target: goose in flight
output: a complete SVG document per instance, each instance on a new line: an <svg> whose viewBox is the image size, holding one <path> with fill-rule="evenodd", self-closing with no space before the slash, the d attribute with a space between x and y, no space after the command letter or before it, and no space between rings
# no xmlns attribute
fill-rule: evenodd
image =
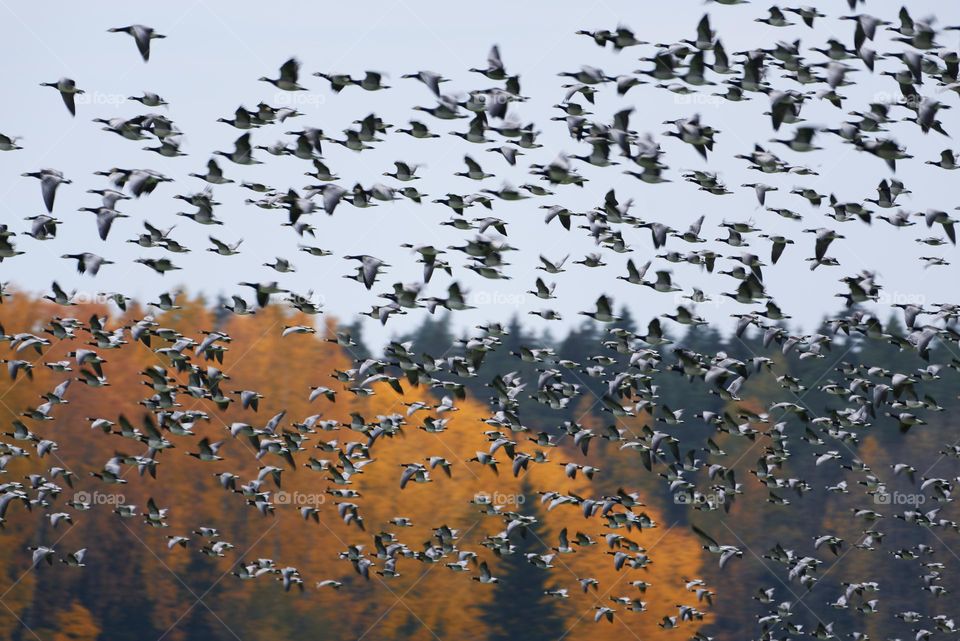
<svg viewBox="0 0 960 641"><path fill-rule="evenodd" d="M57 89L60 94L65 105L72 116L76 116L76 108L75 99L76 95L85 94L84 90L77 88L74 80L69 78L64 77L53 83L40 83L40 86L49 87Z"/></svg>
<svg viewBox="0 0 960 641"><path fill-rule="evenodd" d="M475 581L477 581L483 584L493 584L499 582L499 578L492 576L486 561L481 561L478 566L479 575L471 577Z"/></svg>
<svg viewBox="0 0 960 641"><path fill-rule="evenodd" d="M60 558L60 562L71 567L76 567L81 568L86 567L83 562L87 549L85 548L81 548L75 552L68 554L65 556Z"/></svg>
<svg viewBox="0 0 960 641"><path fill-rule="evenodd" d="M218 452L224 442L222 441L211 443L209 439L205 437L198 444L198 452L187 452L189 456L196 458L201 461L210 462L223 460L223 457L219 456Z"/></svg>
<svg viewBox="0 0 960 641"><path fill-rule="evenodd" d="M269 297L274 294L289 293L289 290L283 289L279 287L277 281L265 283L258 283L244 282L238 283L242 286L250 287L255 290L257 302L260 307L266 307L269 301Z"/></svg>
<svg viewBox="0 0 960 641"><path fill-rule="evenodd" d="M231 179L224 177L222 170L215 159L210 159L207 164L207 170L206 174L190 173L189 176L199 178L211 184L215 184L219 185L226 184L230 184L236 182Z"/></svg>
<svg viewBox="0 0 960 641"><path fill-rule="evenodd" d="M404 464L404 469L400 479L400 490L404 489L411 480L417 483L426 483L433 482L426 467L418 463Z"/></svg>
<svg viewBox="0 0 960 641"><path fill-rule="evenodd" d="M106 241L113 224L117 218L129 218L129 216L121 213L111 208L105 207L93 208L89 207L85 207L78 210L89 212L96 214L98 234L101 240Z"/></svg>
<svg viewBox="0 0 960 641"><path fill-rule="evenodd" d="M167 36L157 33L154 29L150 27L138 24L128 26L109 28L107 32L114 33L125 33L133 37L144 62L149 62L151 41L155 39L163 39Z"/></svg>
<svg viewBox="0 0 960 641"><path fill-rule="evenodd" d="M144 91L141 96L132 96L128 97L128 100L132 100L140 103L148 107L166 107L169 103L156 93Z"/></svg>
<svg viewBox="0 0 960 641"><path fill-rule="evenodd" d="M379 273L381 268L390 266L381 260L375 257L367 255L350 255L344 257L345 259L359 261L361 264L358 270L359 279L369 291L371 289Z"/></svg>
<svg viewBox="0 0 960 641"><path fill-rule="evenodd" d="M621 317L613 314L612 309L612 302L606 295L602 295L595 301L596 311L592 312L582 311L578 313L603 323L610 323L621 320Z"/></svg>
<svg viewBox="0 0 960 641"><path fill-rule="evenodd" d="M213 243L214 247L207 248L207 251L216 253L216 254L224 256L230 256L239 254L238 248L243 241L243 238L234 243L226 243L217 239L212 236L208 236L209 241Z"/></svg>
<svg viewBox="0 0 960 641"><path fill-rule="evenodd" d="M234 149L232 152L214 151L214 154L227 158L236 164L245 165L249 165L262 164L262 161L257 160L252 157L252 149L250 141L250 133L245 133L236 139L234 143Z"/></svg>
<svg viewBox="0 0 960 641"><path fill-rule="evenodd" d="M286 91L305 91L306 89L298 84L300 62L295 58L290 58L280 67L279 74L279 78L273 79L262 77L258 80L270 83L279 89Z"/></svg>
<svg viewBox="0 0 960 641"><path fill-rule="evenodd" d="M506 80L507 74L504 65L501 59L498 45L493 45L489 51L487 59L488 65L486 69L472 68L468 71L481 74L492 80Z"/></svg>
<svg viewBox="0 0 960 641"><path fill-rule="evenodd" d="M53 565L55 554L55 550L52 548L44 546L31 546L27 548L32 554L32 564L34 569L39 569L44 561L49 565Z"/></svg>
<svg viewBox="0 0 960 641"><path fill-rule="evenodd" d="M92 276L96 276L103 265L110 265L115 263L93 253L87 252L73 254L64 254L60 258L77 260L77 272L84 275L88 273Z"/></svg>
<svg viewBox="0 0 960 641"><path fill-rule="evenodd" d="M149 268L161 276L165 275L167 272L182 269L174 264L169 259L163 258L158 259L136 258L133 262L141 264Z"/></svg>
<svg viewBox="0 0 960 641"><path fill-rule="evenodd" d="M436 97L440 98L440 83L447 82L450 80L434 72L427 70L414 73L403 74L400 78L407 79L414 79L418 80L428 87Z"/></svg>
<svg viewBox="0 0 960 641"><path fill-rule="evenodd" d="M409 163L401 161L394 161L395 168L396 168L394 172L383 172L384 176L392 177L398 180L406 182L407 181L417 180L421 178L415 175L415 173L419 167L419 165Z"/></svg>
<svg viewBox="0 0 960 641"><path fill-rule="evenodd" d="M709 552L720 556L719 562L719 566L722 570L730 559L735 557L739 558L743 556L742 550L735 546L727 545L721 545L714 539L704 531L695 525L691 525L691 528L701 541L703 549Z"/></svg>
<svg viewBox="0 0 960 641"><path fill-rule="evenodd" d="M58 187L62 184L72 184L72 180L65 178L62 172L54 169L42 169L35 172L27 172L22 174L23 177L32 177L40 180L42 196L44 204L48 212L52 213L56 194Z"/></svg>
<svg viewBox="0 0 960 641"><path fill-rule="evenodd" d="M20 137L10 136L5 134L0 134L0 151L11 151L24 149L23 148L15 143L21 138Z"/></svg>
<svg viewBox="0 0 960 641"><path fill-rule="evenodd" d="M153 498L148 498L147 511L143 514L145 523L152 527L168 527L168 524L164 520L167 516L169 509L167 508L158 508Z"/></svg>

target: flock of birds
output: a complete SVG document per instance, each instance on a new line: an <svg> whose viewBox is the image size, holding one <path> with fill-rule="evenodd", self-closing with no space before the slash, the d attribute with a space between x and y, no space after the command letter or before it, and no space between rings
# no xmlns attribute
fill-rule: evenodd
<svg viewBox="0 0 960 641"><path fill-rule="evenodd" d="M705 14L691 38L670 44L645 43L628 27L578 33L621 56L638 55L644 68L614 77L591 65L565 73L556 117L584 154L560 154L549 164L529 163L530 184L490 186L497 163L522 164L522 157L540 146L538 124L517 119L526 97L494 45L484 67L469 70L495 86L448 93L444 76L427 70L404 74L401 81L420 82L435 102L403 128L368 114L338 136L304 123L274 145L255 145L262 132L305 119L298 109L261 104L219 120L241 131L230 149L213 151L205 166L188 175L205 186L173 195L196 210L177 214L212 230L206 250L223 260L242 251L218 213L213 188L248 190L247 203L277 213L298 239L298 250L318 259L334 252L313 244L318 216L404 200L450 208L446 225L464 234L464 244L443 248L412 242L403 244L424 268L421 282L391 284L366 315L383 323L418 309L460 311L472 308L461 280L510 279L508 229L512 202L536 198L548 224L592 238L597 251L574 261L544 257L529 293L546 302L559 295L549 277L569 269L589 270L625 254L622 281L688 301L634 333L619 327L613 299L602 294L581 313L607 329L589 365L564 360L548 348L529 345L511 355L541 372L536 382L503 371L490 378L489 448L465 462L434 455L402 466L397 491L465 466L520 475L552 460L549 453L567 438L584 454L597 437L636 453L639 462L698 510L725 510L744 489L717 442L689 443L677 426L687 420L703 422L732 437L765 444L752 472L774 503L788 504L787 494L825 491L786 473L796 419L806 440L824 446L816 464L847 468L859 481L825 488L826 493L852 493L861 483L868 498L886 491L878 473L851 454L861 434L873 424L897 425L903 432L926 423L924 415L942 409L923 387L960 363L935 347L960 344L960 304L901 304L904 333L890 331L861 305L880 300L878 275L865 270L838 278L846 311L829 320L827 333L791 333L763 275L787 253L804 251L811 269L839 266L830 249L876 222L892 226L930 247L926 268L950 264L935 248L956 245L955 220L947 210L908 211L901 202L910 189L894 175L898 162L919 162L889 132L947 135L940 116L952 107L934 96L960 91L960 55L940 43L946 31L901 9L895 21L860 13L839 17L852 23L852 40L831 39L822 47L801 48L799 41L729 54ZM508 332L503 323L489 322L459 345L464 355L429 358L402 341L336 375L344 391L365 397L383 383L402 393L414 386L430 390L443 400L410 402L406 412L366 419L356 413L343 422L319 414L292 421L282 411L264 424L253 418L262 395L255 390L228 391L221 363L231 336L211 328L192 338L163 327L151 315L114 329L107 317L82 321L65 315L51 318L41 333L0 333L16 355L4 361L11 379L26 376L54 342L91 339L63 361L42 363L66 378L13 424L0 446L0 468L21 457L54 460L59 445L42 433L75 382L95 389L109 384L105 353L142 344L170 363L142 371L151 394L141 402L150 412L138 426L123 416L91 418L91 427L145 451L111 458L91 478L80 479L62 462L0 486L0 524L12 510L40 506L55 529L92 505L74 501L55 507L64 485L123 484L132 468L163 482L163 450L186 446L199 465L213 466L220 484L265 517L283 508L271 498L285 471L306 467L336 500L334 511L366 541L362 496L350 486L388 441L425 413L417 428L442 433L466 390L458 378L481 376L485 359ZM760 181L744 185L770 213L797 222L796 235L771 235L751 220L717 222L702 215L685 228L643 217L613 189L590 211L573 211L563 206L561 190L587 182L578 167L622 167L641 190L672 179L663 144L673 137L711 162L720 133L698 115L673 120L663 139L631 129L632 106L618 112L610 123L591 119L590 106L601 91L625 97L640 84L677 94L708 91L728 102L767 101L772 129L791 133L735 154L762 178L779 174L798 181L817 172L779 157L778 150L812 153L827 136L884 161L891 172L879 181L875 198L846 202L803 185L771 203L778 188ZM676 372L676 386L699 378L724 401L736 402L746 380L775 372L771 357L743 359L672 345L662 324L704 325L695 305L710 300L701 288L682 289L665 263L699 265L706 280L724 276L732 285L723 295L737 302L736 335L759 333L764 345L804 359L822 359L840 337L859 336L913 351L930 364L913 372L842 363L826 384L777 375L785 399L759 411L686 412L659 404L653 373ZM482 584L499 583L484 555L514 554L517 536L537 525L533 516L479 500L477 509L503 526L473 550L461 544L459 531L438 522L427 545L408 547L399 533L411 520L399 515L372 536L374 547L352 542L338 557L364 577L396 578L405 564L439 563ZM485 154L469 153L456 175L488 186L432 199L417 188L419 164L398 159L379 184L345 186L324 155L334 144L360 154L394 137L437 138L437 123L464 121L466 127L449 132ZM553 489L540 492L545 509L577 509L584 517L584 531L562 532L550 553L526 555L534 569L551 569L561 558L603 542L618 570L642 569L652 560L628 533L656 526L635 492L588 498ZM82 210L94 215L103 248L81 248L62 256L91 277L115 263L108 258L125 201L175 188L174 179L151 169L114 167L92 173L104 181L88 191L101 202ZM880 548L882 511L872 502L852 515L865 528L858 542L823 533L806 549L773 548L769 556L782 566L790 582L809 589L818 581L819 554L852 545L870 551ZM46 213L30 216L25 231L0 224L0 261L14 269L29 243L56 238L61 226L88 223L55 217L56 194L80 179L46 167L22 175L39 180ZM210 417L204 410L179 410L184 395L223 407L237 401L252 419L231 425L229 438L250 440L258 454L259 474L247 480L229 471L218 441L195 436L194 427ZM614 420L600 430L567 421L551 432L530 430L519 413L523 397L562 410L584 394L581 375L603 381L602 407ZM243 283L225 309L236 315L252 314L272 301L312 316L323 312L310 293L301 296L280 283L295 268L288 257L265 266L282 276ZM104 129L165 158L181 157L182 132L170 118L152 111L135 117L95 118ZM775 599L773 588L760 587L755 598L770 609L758 622L764 639L838 636L829 622L808 629L792 621L792 603ZM234 165L258 165L277 155L301 159L312 183L295 189L230 178ZM143 220L143 231L125 241L160 252L134 261L162 275L177 269L176 256L191 251L167 229ZM239 580L278 579L285 590L340 588L340 580L303 576L295 566L262 559L236 565ZM845 112L843 90L865 72L889 77L898 99ZM169 546L223 558L234 547L214 526L200 525L192 532L168 536ZM698 578L687 585L694 599L660 622L665 630L702 619L715 594ZM372 290L392 266L372 254L343 255L357 288ZM332 91L389 91L383 74L369 70L362 76L316 72ZM645 582L637 580L638 592L595 606L598 622L643 611ZM305 91L309 82L293 57L261 80L284 92ZM772 8L761 21L772 28L828 20L817 8ZM953 618L900 611L895 615L916 625L916 640L956 631ZM920 544L894 553L924 566L926 592L944 594L930 547ZM723 567L744 556L743 548L692 525L704 548ZM876 583L849 584L837 601L868 613L879 609ZM845 406L819 418L796 397L809 384L831 394ZM893 515L920 529L960 530L935 510L903 509ZM69 554L42 544L31 549L33 565L84 566L84 550ZM149 501L145 507L118 505L118 516L163 528L170 509ZM827 101L842 115L834 128L806 124L802 108L810 101ZM144 62L163 35L148 26L132 25L108 30L132 36ZM714 196L732 193L716 173L705 170L684 171L681 179ZM939 504L950 501L956 479L924 477L917 488ZM83 90L70 77L42 84L57 91L72 117ZM592 479L603 471L584 463L562 462L567 477ZM68 311L76 295L55 282L46 298ZM438 270L451 278L443 296L423 294ZM308 439L342 429L356 440L321 440L313 457ZM946 148L929 172L960 168L953 152ZM651 420L636 433L619 427L619 418L645 415ZM164 98L149 92L131 99L152 110L167 106ZM872 49L880 32L892 33L897 52ZM168 292L151 305L162 312L177 309L176 295ZM341 389L315 387L309 397L334 402ZM323 505L298 508L306 521L325 519ZM18 137L0 134L0 151L21 150ZM317 333L315 326L284 326L283 336ZM569 591L597 589L597 580L583 576ZM121 311L132 300L123 293L108 294ZM904 461L893 472L913 478L917 468ZM356 345L346 332L328 339L348 348ZM548 321L560 319L559 312L546 308L533 313ZM707 238L704 225L721 227L720 238ZM960 447L952 445L943 454L960 459ZM567 587L547 592L567 599Z"/></svg>

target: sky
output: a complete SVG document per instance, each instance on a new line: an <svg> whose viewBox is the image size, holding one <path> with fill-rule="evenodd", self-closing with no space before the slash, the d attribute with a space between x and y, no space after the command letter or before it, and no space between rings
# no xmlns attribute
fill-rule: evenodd
<svg viewBox="0 0 960 641"><path fill-rule="evenodd" d="M422 267L402 244L461 245L474 234L440 226L453 212L428 201L452 191L461 194L536 181L525 169L530 162L548 163L562 153L589 154L589 145L571 140L555 106L563 97L561 73L592 64L611 76L651 67L652 45L615 53L574 32L628 25L641 39L662 44L693 37L698 19L706 12L729 53L801 39L803 50L834 37L851 44L854 23L835 19L846 12L846 2L818 3L829 18L779 29L752 21L766 15L765 2L733 6L674 1L665 12L659 4L616 1L529 3L490 1L466 11L458 3L397 1L354 3L217 4L203 1L158 5L112 2L50 6L42 3L2 2L5 100L0 100L0 133L21 137L22 151L0 153L0 208L25 255L0 263L0 279L32 291L48 291L52 280L83 293L117 291L149 301L179 286L209 295L250 294L239 281L275 281L300 294L312 290L328 314L348 323L395 283L419 281ZM564 335L603 292L641 321L674 310L679 298L619 281L628 257L670 269L681 288L701 287L714 300L697 306L697 314L724 327L747 308L719 295L736 289L737 281L721 276L706 277L697 266L656 261L648 230L623 228L631 255L602 250L607 267L592 269L568 263L567 272L544 278L557 284L557 299L543 302L526 293L534 284L539 255L576 260L597 249L585 232L544 225L542 205L562 204L575 212L599 206L610 188L622 202L633 199L632 215L683 230L703 214L705 245L692 246L673 238L665 249L683 252L706 248L733 255L741 252L716 242L723 221L751 221L766 231L796 239L775 268L765 270L765 284L794 325L808 330L841 307L839 278L867 269L877 271L885 303L934 303L955 284L957 266L923 269L918 256L952 256L954 248L921 246L913 238L941 234L916 227L900 232L881 221L838 223L788 191L802 185L850 202L875 197L879 180L896 176L913 192L900 202L910 212L955 208L953 173L925 165L953 142L936 133L923 136L913 122L894 123L888 132L916 158L899 164L895 175L880 161L827 134L817 137L824 150L800 155L768 139L792 137L792 126L773 132L764 95L736 104L709 95L719 87L704 87L694 96L678 96L650 84L618 97L610 84L600 89L592 118L607 122L620 109L632 106L631 128L660 140L671 183L648 186L622 173L624 166L599 169L578 162L586 186L557 186L555 195L516 202L495 201L492 214L507 221L511 281L487 280L462 268L466 256L450 251L455 276L437 273L422 295L443 296L450 281L459 281L478 309L453 315L459 329L521 313L534 330ZM420 119L442 136L425 142L391 132L375 149L358 153L326 142L323 158L344 185L396 182L382 176L396 159L423 165L416 187L430 196L421 206L405 200L361 210L343 202L334 215L312 214L317 238L300 239L284 222L285 211L268 211L243 203L252 194L235 186L213 187L223 227L204 227L176 215L187 206L171 196L199 192L206 184L186 174L203 171L213 149L229 151L241 132L216 120L263 101L275 106L296 106L305 116L253 131L254 144L269 145L291 130L317 126L332 137L372 111L397 127ZM411 108L435 104L427 87L400 75L428 68L450 78L443 91L457 94L498 84L466 70L483 66L491 44L499 45L508 73L520 75L524 101L510 113L520 123L535 122L543 148L530 151L511 169L499 155L445 133L466 130L466 121L439 121ZM77 209L100 204L87 190L108 186L92 172L112 167L151 168L176 179L151 195L119 206L130 218L117 221L106 244L97 237L94 216ZM849 111L897 98L896 82L879 72L901 67L897 59L887 59L871 74L855 59L842 111L817 98L807 101L802 116L811 124L835 127ZM92 118L132 117L152 110L165 114L184 132L181 158L165 158L141 149L154 141L133 142L101 130ZM39 243L21 234L30 228L24 218L44 211L38 183L20 174L46 167L58 169L75 182L59 189L54 214L64 222L56 239ZM245 168L220 159L227 177L300 190L311 181L306 161L260 153L264 164ZM706 162L690 147L665 135L664 121L696 115L719 131L715 151ZM765 145L786 161L815 169L820 175L757 174L732 156L750 151L755 143ZM366 69L384 72L391 90L370 93L353 86L336 95L314 72L362 74ZM194 250L181 256L122 242L141 233L144 219L161 228L176 224L172 237ZM344 277L352 268L343 255L372 254L392 265L370 292ZM830 248L840 267L809 270L814 238L801 229L834 228L847 237ZM142 62L130 37L106 29L133 23L149 24L168 38L154 42L150 63ZM373 320L365 325L365 337L375 346L421 323L425 309L380 325ZM300 58L302 93L281 92L257 78L269 76L291 55ZM115 261L95 278L79 275L60 254L89 250ZM734 194L714 197L681 180L682 171L714 170ZM739 187L758 180L778 187L766 204L802 212L801 222L785 220L759 207L752 190ZM85 92L72 119L54 90L38 85L71 76ZM960 23L960 4L911 1L913 16L937 15L941 26ZM947 131L955 134L956 96L928 82L921 91L955 108L940 114ZM467 153L497 176L481 183L454 176ZM204 251L210 233L225 241L244 239L240 255L225 258ZM161 277L132 259L168 256L183 270ZM170 107L150 109L125 98L147 90L163 95ZM279 274L262 265L280 255L293 260L297 273ZM302 241L331 250L334 256L318 258L296 251ZM868 3L869 12L895 21L895 3ZM545 321L526 313L548 307L562 314L562 321ZM748 249L769 262L769 244L756 237ZM882 33L872 47L881 51L903 50ZM951 30L938 41L956 51L959 35ZM823 62L820 53L804 52L808 62ZM475 206L467 217L491 215Z"/></svg>

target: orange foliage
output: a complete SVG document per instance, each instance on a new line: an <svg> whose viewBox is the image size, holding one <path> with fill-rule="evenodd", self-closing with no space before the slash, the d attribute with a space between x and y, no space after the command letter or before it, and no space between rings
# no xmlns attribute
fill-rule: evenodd
<svg viewBox="0 0 960 641"><path fill-rule="evenodd" d="M90 428L87 416L115 420L124 413L137 427L146 411L137 402L152 394L140 372L158 364L174 375L172 361L153 350L170 345L154 337L150 348L132 342L120 349L99 350L110 386L93 389L75 380L66 395L70 402L53 408L54 421L29 422L31 430L58 442L60 448L41 461L14 460L6 469L13 479L31 472L48 475L50 466L58 465L74 472L76 488L65 487L60 501L80 491L94 497L92 510L81 513L58 504L30 513L12 504L0 547L0 589L10 610L0 612L0 641L16 627L14 619L34 603L38 577L61 586L66 610L57 622L59 638L96 638L97 623L116 622L118 604L143 603L136 614L170 639L182 639L184 624L205 625L218 638L236 627L259 639L291 639L306 629L322 629L332 639L374 634L374 638L474 638L483 625L480 609L498 587L478 583L445 566L456 554L431 564L400 557L397 577L362 578L337 554L360 543L380 570L372 535L387 531L418 553L441 524L459 531L458 548L475 550L497 576L497 557L480 543L506 526L502 517L487 515L472 501L479 493L495 497L508 512L525 492L551 491L597 499L601 493L586 478L566 479L561 463L582 456L571 448L551 448L548 460L514 477L506 454L499 449L500 473L467 460L489 448L485 407L471 399L458 401L445 432L431 433L418 428L433 410L414 413L398 434L381 436L370 450L371 463L346 486L333 485L328 474L304 466L309 457L337 461L337 453L315 449L319 443L336 439L340 452L352 442L367 444L368 435L350 430L351 412L372 423L380 416L407 412L404 404L419 400L435 405L437 398L403 380L404 395L378 383L372 396L355 397L330 375L355 366L346 352L321 336L333 332L332 321L316 335L280 336L284 325L310 325L311 318L292 315L275 305L248 317L231 317L220 330L231 336L223 364L202 361L187 349L195 364L220 368L228 377L220 388L235 400L222 410L209 400L178 393L179 411L203 410L210 419L194 424L195 437L166 435L175 445L157 454L156 479L125 467L125 485L106 485L90 476L115 454L144 455L144 444ZM699 622L663 632L657 625L665 615L676 615L678 603L709 609L685 589L683 580L700 576L700 546L687 529L662 522L661 511L653 504L639 508L659 525L643 531L609 530L599 516L586 520L576 504L538 510L542 521L531 530L552 548L561 529L589 534L598 544L555 557L550 583L569 589L570 599L561 605L569 640L623 637L625 624L640 637L665 634L688 638ZM279 455L266 452L258 461L256 448L246 436L232 438L228 428L237 421L261 428L278 412L286 412L278 432L314 414L342 422L338 429L307 434L293 468ZM66 377L40 364L59 360L88 340L82 329L75 340L57 342L36 359L35 379L0 382L0 407L6 425ZM39 334L46 319L67 312L83 321L106 310L89 305L63 309L19 295L0 306L0 318L8 335L25 330ZM283 468L281 488L268 476L259 491L270 492L275 510L263 517L243 494L221 489L216 474L229 471L239 476L237 486L255 478L264 464ZM200 330L213 330L215 320L203 300L181 300L182 309L157 316L157 324L202 341ZM296 566L307 590L284 593L275 574L244 582L229 573L259 558L273 558L277 567ZM88 546L85 568L54 567L31 572L26 544L54 545L59 556ZM603 535L619 533L645 549L652 562L645 568L616 571ZM430 482L398 487L403 465L439 455L451 462L452 479L434 468ZM216 527L234 547L221 558L198 553L207 540L192 532L201 526ZM225 460L209 463L188 456L202 437L226 442L219 453ZM149 498L168 510L168 528L148 528L141 516ZM357 503L365 531L338 518L336 503ZM234 391L255 390L263 395L258 412L242 409ZM52 529L42 513L70 510L77 525ZM609 599L622 596L641 599L649 605L646 613L629 612ZM596 604L617 609L615 624L592 623ZM308 399L311 385L337 389L336 401ZM123 518L112 512L118 502L138 506L136 518ZM166 546L169 534L191 537L187 549ZM108 321L113 328L143 317L142 310ZM583 594L577 579L596 577L599 589ZM301 518L299 507L318 507L319 523ZM328 491L345 487L359 492L360 498L338 498ZM325 578L344 582L340 590L313 587ZM82 584L86 608L67 596ZM398 514L413 521L409 529L389 523ZM517 447L533 454L535 448L519 433ZM652 584L644 595L629 583L639 579ZM5 358L25 358L6 348Z"/></svg>

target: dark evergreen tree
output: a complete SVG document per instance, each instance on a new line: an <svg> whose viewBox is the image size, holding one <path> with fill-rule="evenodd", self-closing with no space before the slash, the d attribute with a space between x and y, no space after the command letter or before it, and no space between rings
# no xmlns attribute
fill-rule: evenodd
<svg viewBox="0 0 960 641"><path fill-rule="evenodd" d="M624 305L621 308L618 314L621 319L611 324L613 327L631 332L636 332L638 328L631 311L628 306Z"/></svg>
<svg viewBox="0 0 960 641"><path fill-rule="evenodd" d="M365 343L363 333L363 324L362 319L358 319L343 329L348 333L353 341L356 345L349 348L348 353L351 359L361 360L365 360L371 357L371 353L368 347Z"/></svg>
<svg viewBox="0 0 960 641"><path fill-rule="evenodd" d="M225 326L233 313L224 306L230 302L223 294L218 295L216 304L213 309L213 313L215 322L215 328L219 329Z"/></svg>
<svg viewBox="0 0 960 641"><path fill-rule="evenodd" d="M487 621L491 622L491 629L486 637L487 641L514 641L519 638L528 641L555 641L562 638L566 632L561 611L561 601L544 593L559 586L553 585L551 571L538 569L527 560L526 554L546 554L550 552L548 541L551 535L538 527L542 515L537 496L529 485L524 482L523 489L524 502L516 509L521 514L539 520L528 531L518 527L511 539L514 549L512 554L504 556L497 566L498 583L492 600L482 608Z"/></svg>
<svg viewBox="0 0 960 641"><path fill-rule="evenodd" d="M456 352L456 345L452 331L450 313L448 312L437 318L427 317L424 321L414 332L403 337L400 341L412 341L414 353L427 353L436 358L443 358Z"/></svg>

